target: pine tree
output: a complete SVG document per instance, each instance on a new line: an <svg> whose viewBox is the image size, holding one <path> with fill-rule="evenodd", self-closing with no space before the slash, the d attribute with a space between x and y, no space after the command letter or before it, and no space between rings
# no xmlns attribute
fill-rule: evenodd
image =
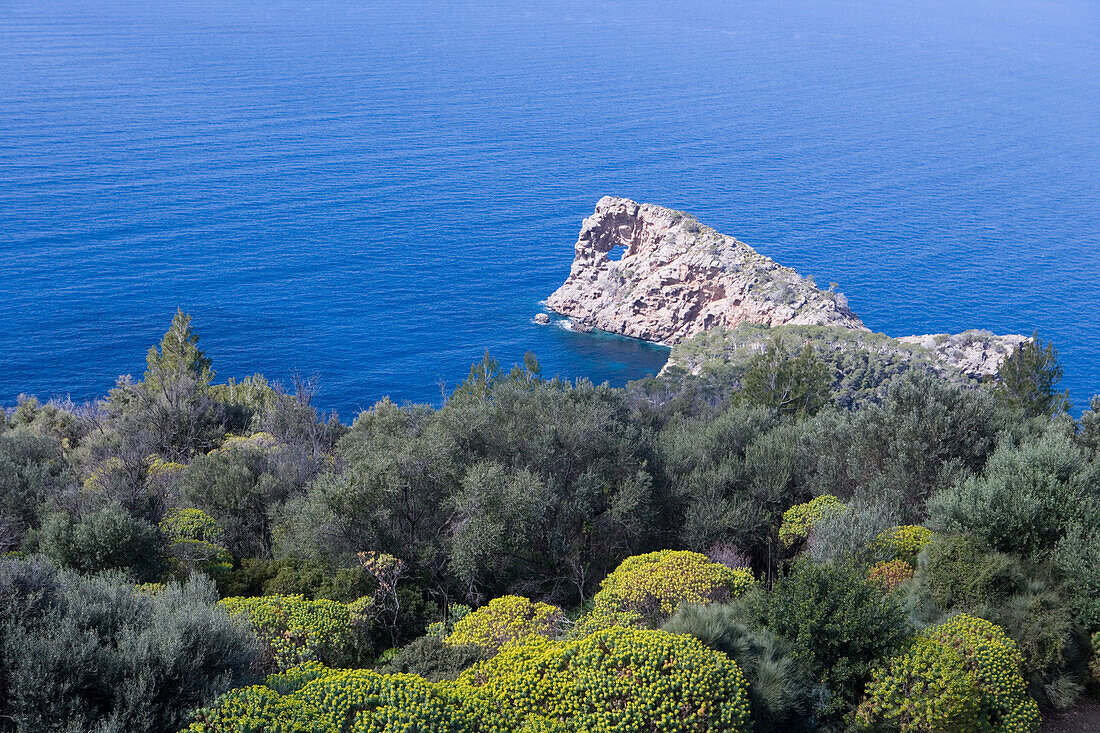
<svg viewBox="0 0 1100 733"><path fill-rule="evenodd" d="M773 408L784 414L804 416L815 414L829 402L831 382L828 366L817 357L812 346L807 344L798 356L788 355L777 337L767 349L752 360L742 381L742 394L749 403Z"/></svg>
<svg viewBox="0 0 1100 733"><path fill-rule="evenodd" d="M144 383L151 392L169 391L171 387L185 381L192 381L201 389L208 387L213 379L212 361L197 347L199 336L190 328L191 317L178 308L171 325L158 346L151 347L147 355L147 370L144 376Z"/></svg>
<svg viewBox="0 0 1100 733"><path fill-rule="evenodd" d="M1055 389L1063 375L1063 369L1058 361L1057 351L1053 343L1045 343L1034 334L1031 338L1023 343L1002 364L999 371L1000 382L995 390L1002 403L1011 408L1023 410L1028 417L1048 415L1070 410L1068 391L1056 393Z"/></svg>

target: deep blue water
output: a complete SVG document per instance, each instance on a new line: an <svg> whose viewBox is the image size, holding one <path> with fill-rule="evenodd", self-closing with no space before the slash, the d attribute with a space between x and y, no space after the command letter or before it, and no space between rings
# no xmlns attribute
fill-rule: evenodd
<svg viewBox="0 0 1100 733"><path fill-rule="evenodd" d="M160 337L177 305L190 312L220 378L258 372L284 381L294 372L320 377L319 403L348 417L386 394L400 400L438 400L442 382L452 388L487 348L506 365L533 349L547 373L619 383L658 370L666 352L638 342L535 326L530 318L567 274L579 225L601 195L615 194L683 209L822 283L838 282L866 324L892 335L985 328L1001 332L1040 332L1059 346L1072 396L1079 405L1100 387L1100 10L1095 0L856 0L427 2L378 0L3 0L0 17L0 404L11 405L20 392L85 400L105 394L118 374L143 372L145 350Z"/></svg>

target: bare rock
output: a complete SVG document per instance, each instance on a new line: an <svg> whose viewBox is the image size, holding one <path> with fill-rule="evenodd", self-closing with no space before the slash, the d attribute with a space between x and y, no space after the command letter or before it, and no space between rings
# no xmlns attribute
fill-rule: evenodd
<svg viewBox="0 0 1100 733"><path fill-rule="evenodd" d="M991 377L997 375L1001 363L1029 338L1022 335L1009 335L999 336L984 330L970 330L956 335L946 334L922 335L901 337L897 340L903 343L919 345L934 353L938 360L961 371L971 377L978 378Z"/></svg>
<svg viewBox="0 0 1100 733"><path fill-rule="evenodd" d="M545 313L539 313L534 316L534 320L536 324L543 325L548 325L551 321L550 316Z"/></svg>
<svg viewBox="0 0 1100 733"><path fill-rule="evenodd" d="M548 307L582 325L615 333L672 345L711 327L733 328L745 322L769 325L829 325L865 331L865 327L840 296L822 290L790 268L783 267L734 238L719 233L682 212L621 198L605 197L598 202L595 213L584 221L575 250L575 257L568 280L547 300ZM612 259L608 254L623 251L620 260Z"/></svg>

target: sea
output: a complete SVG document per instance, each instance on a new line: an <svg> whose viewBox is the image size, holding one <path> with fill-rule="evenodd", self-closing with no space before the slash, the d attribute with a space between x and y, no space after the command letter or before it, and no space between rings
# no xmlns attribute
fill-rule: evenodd
<svg viewBox="0 0 1100 733"><path fill-rule="evenodd" d="M315 404L348 420L382 398L438 404L487 351L506 367L534 351L547 375L620 384L658 372L669 351L640 341L534 324L542 302L567 276L580 223L606 194L683 209L823 285L835 282L870 328L894 336L979 329L1038 335L1056 343L1077 413L1100 388L1100 8L1096 0L476 0L3 0L0 4L0 405L12 407L20 393L85 402L105 395L121 374L142 375L147 349L161 337L178 307L189 313L220 380L259 372L288 386L296 376L316 381Z"/></svg>

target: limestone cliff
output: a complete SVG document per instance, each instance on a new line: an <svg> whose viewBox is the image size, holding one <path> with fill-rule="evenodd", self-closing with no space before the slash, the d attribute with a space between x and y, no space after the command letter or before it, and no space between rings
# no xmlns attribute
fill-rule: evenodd
<svg viewBox="0 0 1100 733"><path fill-rule="evenodd" d="M575 257L568 280L546 301L549 308L572 319L582 329L593 328L671 345L711 327L733 328L744 322L778 325L831 325L864 331L863 323L849 310L843 297L820 289L790 268L783 267L732 237L717 232L680 212L623 198L605 197L599 201L594 214L585 220L575 250ZM616 261L608 254L622 250L622 257Z"/></svg>
<svg viewBox="0 0 1100 733"><path fill-rule="evenodd" d="M673 346L680 344L705 331L725 332L745 323L767 326L830 326L861 334L870 331L848 306L845 296L817 288L814 282L760 254L747 244L703 225L685 213L613 196L599 200L593 215L585 219L575 248L575 258L566 282L546 300L548 308L569 318L577 330L597 329ZM995 375L1002 361L1026 339L1019 335L997 336L986 331L970 331L954 336L945 334L903 337L887 348L902 354L915 346L938 363L974 379Z"/></svg>

